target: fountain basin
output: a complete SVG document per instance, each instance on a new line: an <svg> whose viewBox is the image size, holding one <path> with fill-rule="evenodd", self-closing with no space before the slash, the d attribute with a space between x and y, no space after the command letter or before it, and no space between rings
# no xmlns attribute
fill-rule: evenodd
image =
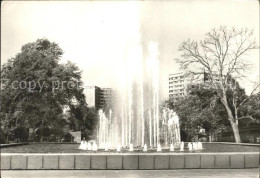
<svg viewBox="0 0 260 178"><path fill-rule="evenodd" d="M207 153L165 153L162 152L158 153L119 153L49 153L1 153L1 169L5 170L12 169L12 170L19 169L73 169L104 169L102 170L111 169L130 169L134 170L141 169L190 169L199 168L203 169L214 168L220 168L224 169L233 168L255 168L259 167L259 152L245 152Z"/></svg>
<svg viewBox="0 0 260 178"><path fill-rule="evenodd" d="M108 153L104 150L92 151L79 150L78 148L79 144L67 144L61 143L57 144L43 143L45 144L35 143L31 143L28 145L6 148L1 148L1 169L9 170L24 169L34 169L32 170L51 169L61 170L68 169L87 169L113 169L117 170L130 169L134 170L141 169L192 169L196 168L200 169L219 168L227 169L230 168L255 168L259 167L259 158L260 144L246 144L224 143L203 143L203 150L188 151L187 144L185 142L184 151L178 151L178 147L174 152L170 152L169 149L164 149L160 152L156 152L156 149L145 152L140 149L129 152L128 149L124 149L119 152L110 149Z"/></svg>
<svg viewBox="0 0 260 178"><path fill-rule="evenodd" d="M1 153L91 153L94 151L76 149L80 146L76 143L31 143L27 145L18 146L14 147L1 148ZM174 154L176 152L184 153L189 152L201 153L230 152L260 152L260 145L258 144L248 144L244 143L236 144L238 143L210 142L204 142L203 145L203 150L195 150L189 151L188 148L188 144L186 141L184 144L184 151L180 151L179 148L175 148ZM129 148L125 148L120 151L123 153L129 153L133 154L143 152L142 148L138 149L134 149L134 151L133 152L129 152ZM156 148L155 148L151 150L148 145L147 149L149 149L145 153L149 154L150 153L156 152ZM117 153L116 148L112 148L114 149L109 149L109 153ZM169 152L170 148L164 149L166 148L162 147L162 152ZM96 152L101 153L107 153L104 149L100 149Z"/></svg>

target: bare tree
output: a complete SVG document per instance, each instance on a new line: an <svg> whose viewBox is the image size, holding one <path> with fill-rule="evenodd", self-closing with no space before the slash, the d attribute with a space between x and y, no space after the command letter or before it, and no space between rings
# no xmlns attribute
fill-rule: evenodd
<svg viewBox="0 0 260 178"><path fill-rule="evenodd" d="M213 29L205 35L205 39L199 42L189 40L185 41L180 45L179 50L181 53L181 57L175 60L180 64L180 68L184 70L189 73L195 74L204 71L208 74L209 82L218 88L218 96L221 100L221 102L224 106L226 110L230 124L231 124L235 139L237 143L241 142L238 126L237 118L233 116L231 109L228 103L227 96L227 91L230 86L230 77L236 80L246 76L244 74L247 72L250 66L250 62L247 57L252 49L257 49L256 42L253 36L253 31L246 29L237 29L233 28L229 29L226 27L222 26L217 29Z"/></svg>

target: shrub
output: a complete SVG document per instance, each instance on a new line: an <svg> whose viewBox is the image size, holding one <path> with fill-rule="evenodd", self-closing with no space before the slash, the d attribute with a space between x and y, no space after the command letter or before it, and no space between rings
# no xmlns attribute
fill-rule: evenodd
<svg viewBox="0 0 260 178"><path fill-rule="evenodd" d="M0 129L0 144L6 144L7 142L6 136L2 129Z"/></svg>

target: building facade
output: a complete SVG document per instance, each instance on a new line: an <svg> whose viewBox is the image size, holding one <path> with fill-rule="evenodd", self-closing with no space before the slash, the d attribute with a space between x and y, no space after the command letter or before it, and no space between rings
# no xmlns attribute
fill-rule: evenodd
<svg viewBox="0 0 260 178"><path fill-rule="evenodd" d="M205 74L203 73L194 75L190 75L188 76L184 74L186 73L180 72L179 73L169 74L169 98L173 100L177 100L179 98L184 96L188 94L187 88L191 85L195 85L200 83L204 83L205 81ZM208 80L207 78L206 80Z"/></svg>
<svg viewBox="0 0 260 178"><path fill-rule="evenodd" d="M184 74L186 73L180 72L179 73L169 74L169 89L168 87L169 95L169 99L175 100L188 94L188 86L200 84L208 84L210 79L210 76L206 73L204 72L188 76ZM220 81L219 76L220 75L214 74L211 77L214 82L218 82Z"/></svg>
<svg viewBox="0 0 260 178"><path fill-rule="evenodd" d="M84 91L86 102L89 108L90 107L94 107L98 109L101 108L100 101L100 97L101 89L99 87L95 86L86 86L85 88L84 86Z"/></svg>
<svg viewBox="0 0 260 178"><path fill-rule="evenodd" d="M180 97L185 95L185 86L186 80L185 82L184 74L182 73L176 73L172 74L169 74L169 98L172 99L176 99Z"/></svg>
<svg viewBox="0 0 260 178"><path fill-rule="evenodd" d="M112 108L113 103L114 99L113 91L112 88L102 88L95 86L87 86L85 87L84 88L84 92L86 99L86 101L88 105L88 107L94 107L97 109L108 109Z"/></svg>
<svg viewBox="0 0 260 178"><path fill-rule="evenodd" d="M100 94L100 107L104 109L107 108L107 109L111 109L113 105L114 96L112 88L102 88Z"/></svg>

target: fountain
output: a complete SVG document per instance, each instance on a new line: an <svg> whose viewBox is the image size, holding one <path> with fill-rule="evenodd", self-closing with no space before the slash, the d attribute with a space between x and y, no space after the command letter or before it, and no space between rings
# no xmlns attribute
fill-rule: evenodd
<svg viewBox="0 0 260 178"><path fill-rule="evenodd" d="M182 140L180 147L180 151L184 151L184 142Z"/></svg>
<svg viewBox="0 0 260 178"><path fill-rule="evenodd" d="M107 151L109 150L108 144L106 144L104 148L106 152Z"/></svg>
<svg viewBox="0 0 260 178"><path fill-rule="evenodd" d="M147 145L145 143L143 150L145 152L147 152Z"/></svg>
<svg viewBox="0 0 260 178"><path fill-rule="evenodd" d="M79 148L79 149L86 150L87 150L87 144L85 140L82 140L80 145Z"/></svg>
<svg viewBox="0 0 260 178"><path fill-rule="evenodd" d="M179 121L178 115L173 110L166 108L159 108L159 57L158 43L154 42L150 42L148 46L148 54L146 58L144 58L140 34L132 37L125 53L125 57L119 65L120 71L118 80L121 84L118 90L117 102L108 110L104 110L100 109L98 112L99 119L96 129L96 140L98 149L103 149L108 150L108 145L113 149L117 148L117 145L121 145L122 148L127 147L133 152L135 147L144 147L145 144L153 148L161 149L161 147L168 147L168 143L181 143ZM86 149L92 150L91 144L89 142Z"/></svg>
<svg viewBox="0 0 260 178"><path fill-rule="evenodd" d="M116 152L120 152L121 151L121 147L122 146L118 145L116 150L118 151Z"/></svg>
<svg viewBox="0 0 260 178"><path fill-rule="evenodd" d="M98 150L96 142L94 142L92 148L93 151L97 151Z"/></svg>
<svg viewBox="0 0 260 178"><path fill-rule="evenodd" d="M134 151L133 144L130 144L129 152L130 151Z"/></svg>
<svg viewBox="0 0 260 178"><path fill-rule="evenodd" d="M162 151L161 146L159 143L157 146L157 152L158 152Z"/></svg>
<svg viewBox="0 0 260 178"><path fill-rule="evenodd" d="M121 169L129 170L140 169L150 169L211 168L221 168L225 167L236 168L240 167L244 168L259 167L259 152L251 154L240 154L223 153L210 155L201 153L188 153L189 155L166 152L161 147L168 148L170 143L170 151L174 151L174 146L180 147L180 151L184 151L184 142L181 143L179 119L177 115L174 111L167 108L159 108L159 75L158 44L151 43L149 49L149 58L145 61L142 60L142 51L139 39L135 40L134 44L130 51L130 56L123 63L124 65L117 67L122 69L120 75L123 79L122 91L120 97L117 101L115 106L108 111L99 110L99 118L96 130L97 135L96 140L92 147L91 142L82 141L79 147L79 149L96 151L101 148L110 149L117 153L83 153L79 153L75 154L71 153L64 157L64 153L46 154L23 154L13 156L8 153L3 160L5 169L63 169L84 169L88 170ZM198 149L202 149L202 142L188 144L189 150ZM147 146L152 149L147 153L139 153L142 149L133 149L143 147L143 152L147 152ZM127 147L133 153L124 153ZM252 165L251 160L253 160L253 167ZM145 68L144 64L148 64ZM196 156L190 156L191 154Z"/></svg>
<svg viewBox="0 0 260 178"><path fill-rule="evenodd" d="M136 146L142 145L142 140L139 144L132 138L134 134L132 132L135 128L132 124L123 123L125 124L117 124L118 120L116 119L117 117L112 114L112 110L110 110L109 118L108 116L107 118L105 112L101 109L99 111L99 122L98 129L97 133L98 147L101 148L107 149L108 145L112 145L115 149L115 145L121 144L125 147L129 147L129 151L133 151ZM145 125L149 126L149 128L145 127L145 131L143 136L144 144L148 144L152 147L156 147L160 144L159 139L157 144L157 137L162 136L164 137L163 142L165 147L167 147L169 142L174 143L180 143L179 119L175 112L167 108L163 108L162 113L159 118L159 124L157 125L162 125L162 128L157 129L150 126L153 125L151 121L151 115L149 110L147 117L148 118L144 117ZM122 113L124 119L122 120L126 119L123 111ZM155 131L158 130L155 137ZM129 134L125 135L126 131ZM129 141L127 143L125 138ZM140 134L137 139L142 135ZM136 123L136 127L139 125ZM137 136L137 134L134 135Z"/></svg>
<svg viewBox="0 0 260 178"><path fill-rule="evenodd" d="M203 149L202 143L200 142L198 142L198 149L201 150Z"/></svg>
<svg viewBox="0 0 260 178"><path fill-rule="evenodd" d="M169 143L179 143L180 141L179 121L178 117L174 111L166 108L159 109L159 74L158 43L150 42L148 49L149 54L147 58L143 60L143 50L140 42L141 40L140 35L133 38L131 43L125 53L126 57L120 64L120 68L125 70L120 71L120 76L122 81L122 85L118 92L118 99L113 108L106 112L100 109L98 113L99 117L99 121L97 127L97 139L98 148L105 148L107 144L111 145L111 148L116 148L116 145L120 145L123 147L129 147L129 151L133 151L135 147L142 147L146 144L152 148L156 148L160 145L165 144L162 146L167 147Z"/></svg>
<svg viewBox="0 0 260 178"><path fill-rule="evenodd" d="M92 146L90 142L87 142L87 148L88 150L92 150Z"/></svg>
<svg viewBox="0 0 260 178"><path fill-rule="evenodd" d="M174 146L172 142L170 146L170 151L174 151Z"/></svg>
<svg viewBox="0 0 260 178"><path fill-rule="evenodd" d="M193 149L192 143L188 143L188 147L189 151L192 151Z"/></svg>
<svg viewBox="0 0 260 178"><path fill-rule="evenodd" d="M197 150L197 146L196 142L192 142L192 146L193 150Z"/></svg>

